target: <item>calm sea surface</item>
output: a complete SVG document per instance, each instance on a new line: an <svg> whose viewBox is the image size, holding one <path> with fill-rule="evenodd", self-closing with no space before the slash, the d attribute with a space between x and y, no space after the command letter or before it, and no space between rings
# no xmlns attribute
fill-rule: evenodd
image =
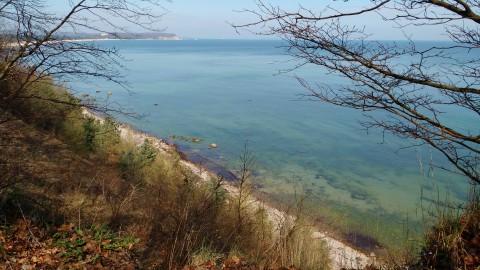
<svg viewBox="0 0 480 270"><path fill-rule="evenodd" d="M320 213L335 218L341 218L345 226L371 233L383 226L402 223L407 218L416 219L423 191L424 203L437 194L436 187L442 195L447 191L452 199L462 200L466 199L468 186L465 179L434 169L435 188L432 178L424 176L432 173L427 165L431 162L448 164L439 154L428 147L400 149L412 142L389 136L383 138L380 131L365 133L358 121L364 119L361 112L312 101L301 101L298 94L307 93L292 76L295 74L311 80L332 85L343 80L333 75L327 75L320 67L308 66L288 74L278 74L279 70L292 68L296 64L277 47L277 41L204 40L184 40L180 41L102 41L99 45L119 48L126 59L127 77L135 94L131 95L119 87L106 83L91 85L72 83L71 87L77 91L105 97L108 91L114 92L109 100L124 104L139 113L148 115L143 122L131 122L134 126L166 140L173 134L178 138L173 140L193 159L211 166L221 166L234 172L239 166L239 157L245 145L254 153L256 160L255 175L261 190L278 198L294 194L294 186L308 194ZM204 141L199 144L178 140L179 136L199 137ZM473 118L466 117L461 119L468 125L473 125ZM218 149L208 149L211 143L218 144Z"/></svg>

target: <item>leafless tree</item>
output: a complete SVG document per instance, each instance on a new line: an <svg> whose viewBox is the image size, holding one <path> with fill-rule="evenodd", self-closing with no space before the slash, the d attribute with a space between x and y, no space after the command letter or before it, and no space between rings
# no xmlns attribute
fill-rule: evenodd
<svg viewBox="0 0 480 270"><path fill-rule="evenodd" d="M132 37L129 26L144 31L157 31L157 24L165 11L161 5L162 0L145 0L141 1L125 0L74 0L64 1L61 7L53 7L48 5L46 1L38 0L0 0L0 20L2 24L0 28L0 96L4 107L16 100L28 98L45 98L47 97L31 96L25 97L26 91L32 84L40 82L47 78L54 78L58 83L73 80L89 80L93 78L100 78L117 83L121 86L126 86L121 71L122 67L122 58L116 49L97 46L94 42L65 40L78 33L89 33L106 34L110 37L121 38ZM91 99L87 99L82 104L96 109L108 110ZM6 86L16 85L11 90ZM67 101L50 100L54 102L65 102ZM59 9L54 13L53 8Z"/></svg>
<svg viewBox="0 0 480 270"><path fill-rule="evenodd" d="M238 29L245 29L264 35L275 35L281 38L287 52L299 60L299 65L313 64L323 67L320 71L336 74L348 79L348 84L328 85L313 82L297 77L300 83L309 90L308 98L318 99L341 106L358 109L364 112L368 120L362 124L367 128L377 127L401 137L418 139L419 144L429 144L443 154L459 171L470 179L472 183L480 184L480 31L480 2L472 0L431 0L425 1L379 0L361 1L365 7L350 11L335 9L333 1L325 1L325 9L316 11L301 6L292 12L259 0L255 0L258 8L246 11L257 16L256 20L248 24L234 26ZM369 33L361 18L377 17L392 25L392 31L404 32L406 42L385 42L375 41L375 33ZM408 35L413 26L418 31L439 27L450 41L426 47L426 43L418 43ZM472 118L474 122L462 123L464 114ZM349 18L358 18L355 26L348 23ZM387 112L380 115L376 111Z"/></svg>

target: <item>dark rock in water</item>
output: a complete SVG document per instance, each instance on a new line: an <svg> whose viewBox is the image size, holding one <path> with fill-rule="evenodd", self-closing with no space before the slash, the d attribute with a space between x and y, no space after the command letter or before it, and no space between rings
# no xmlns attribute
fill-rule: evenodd
<svg viewBox="0 0 480 270"><path fill-rule="evenodd" d="M198 164L202 166L208 170L223 178L224 180L228 181L232 181L236 180L236 176L233 173L223 166L219 164L212 161L212 160L205 156L199 153L194 152L190 152L184 151L186 152L179 152L181 156L181 157L194 163Z"/></svg>
<svg viewBox="0 0 480 270"><path fill-rule="evenodd" d="M177 152L179 155L181 159L186 160L188 159L187 155L185 153L181 151L176 150L178 151Z"/></svg>
<svg viewBox="0 0 480 270"><path fill-rule="evenodd" d="M335 176L334 176L330 174L325 174L324 176L323 174L323 178L327 181L327 183L330 185L334 187L338 186L337 182L336 184L336 180Z"/></svg>
<svg viewBox="0 0 480 270"><path fill-rule="evenodd" d="M380 248L381 246L377 239L374 238L363 234L357 233L347 233L345 236L348 243L353 244L354 246L367 251L370 252L377 248Z"/></svg>
<svg viewBox="0 0 480 270"><path fill-rule="evenodd" d="M225 180L230 181L235 181L237 178L234 174L222 166L217 164L209 163L211 164L206 164L205 167L209 170L215 173L220 176Z"/></svg>
<svg viewBox="0 0 480 270"><path fill-rule="evenodd" d="M361 200L365 200L366 198L365 196L357 193L352 192L351 194L351 198L354 199Z"/></svg>

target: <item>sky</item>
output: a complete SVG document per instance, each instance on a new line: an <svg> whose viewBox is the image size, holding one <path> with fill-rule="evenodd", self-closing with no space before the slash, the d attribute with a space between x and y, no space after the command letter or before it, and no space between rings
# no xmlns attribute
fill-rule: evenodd
<svg viewBox="0 0 480 270"><path fill-rule="evenodd" d="M168 32L174 33L183 37L198 38L250 38L253 36L246 33L242 35L237 34L235 30L229 23L241 23L247 21L248 14L238 12L248 7L252 7L253 0L242 0L238 1L220 0L174 0L172 4L165 5L170 12L164 17L164 22Z"/></svg>
<svg viewBox="0 0 480 270"><path fill-rule="evenodd" d="M166 33L172 33L184 38L244 39L261 38L246 31L241 31L238 34L229 23L236 24L242 24L255 21L255 17L245 12L238 12L247 9L255 9L255 0L172 0L171 3L166 1L163 5L168 11L158 28L164 28ZM366 26L368 31L376 34L375 39L404 39L402 31L392 28L391 24L383 21L376 16L369 15L369 16L351 18L348 23L361 27ZM306 8L316 11L323 10L325 3L331 1L309 0L263 0L274 5L279 5L282 9L290 11L296 11L300 5ZM413 28L408 30L409 33L413 34L413 38L430 40L433 39L445 39L439 30L433 29L425 29ZM336 1L332 2L343 11L354 10L364 6L370 2L365 0L351 0L347 2L343 1ZM61 6L67 5L68 0L46 0L51 7L61 10Z"/></svg>
<svg viewBox="0 0 480 270"><path fill-rule="evenodd" d="M255 17L245 12L238 12L247 9L255 9L256 7L254 0L175 0L165 6L170 12L165 16L164 21L167 32L171 32L183 37L198 38L260 38L244 30L237 33L228 23L239 24L255 21ZM348 23L361 27L366 26L368 31L376 33L376 39L404 39L403 31L397 29L393 29L391 24L383 21L379 16L370 16L358 17L347 20ZM333 1L305 0L290 1L292 0L264 0L265 3L271 3L279 6L283 9L289 11L294 11L298 10L299 5L306 8L316 11L320 11L324 9L327 2ZM420 29L418 28L412 28L407 31L413 35L413 38L430 40L445 39L441 34L441 30L437 28L424 28ZM345 11L352 10L356 10L367 5L370 1L363 0L337 1L333 2L339 10Z"/></svg>
<svg viewBox="0 0 480 270"><path fill-rule="evenodd" d="M231 0L173 0L173 2L165 5L170 12L164 17L164 22L168 32L174 33L184 37L199 38L259 38L247 31L237 32L230 24L242 24L255 21L255 17L247 12L241 12L247 9L255 9L256 7L254 0L239 0L235 1ZM285 8L298 8L298 1L274 0L275 3ZM309 6L318 6L320 1L308 0L304 0L299 1Z"/></svg>

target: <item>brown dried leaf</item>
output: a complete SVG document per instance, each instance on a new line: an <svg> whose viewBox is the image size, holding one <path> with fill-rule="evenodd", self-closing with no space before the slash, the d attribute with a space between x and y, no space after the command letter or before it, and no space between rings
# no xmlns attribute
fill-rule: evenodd
<svg viewBox="0 0 480 270"><path fill-rule="evenodd" d="M209 268L215 265L215 262L211 260L209 261L208 261L201 265L201 266L205 267L209 267Z"/></svg>
<svg viewBox="0 0 480 270"><path fill-rule="evenodd" d="M69 231L73 229L73 225L71 224L65 224L61 226L58 229L58 231Z"/></svg>
<svg viewBox="0 0 480 270"><path fill-rule="evenodd" d="M23 264L21 265L25 264L28 264L29 262L27 258L22 258L17 261L18 264Z"/></svg>
<svg viewBox="0 0 480 270"><path fill-rule="evenodd" d="M49 259L45 261L47 265L52 266L56 266L57 262L56 261L52 259Z"/></svg>
<svg viewBox="0 0 480 270"><path fill-rule="evenodd" d="M241 259L240 258L236 256L232 256L232 258L231 258L234 263L238 265L239 263L240 265Z"/></svg>
<svg viewBox="0 0 480 270"><path fill-rule="evenodd" d="M89 252L95 252L96 250L96 249L95 245L91 243L87 243L84 247L84 251L85 250Z"/></svg>

